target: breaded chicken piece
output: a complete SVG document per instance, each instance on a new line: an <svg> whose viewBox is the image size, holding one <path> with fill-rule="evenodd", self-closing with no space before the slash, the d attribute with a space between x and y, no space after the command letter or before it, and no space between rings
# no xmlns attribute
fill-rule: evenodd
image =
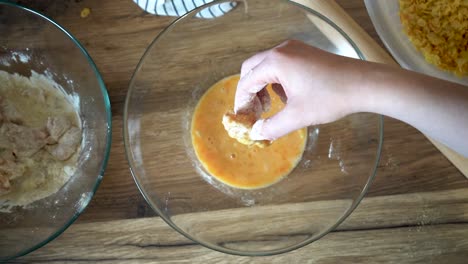
<svg viewBox="0 0 468 264"><path fill-rule="evenodd" d="M257 116L254 112L246 113L240 113L236 114L232 112L227 112L223 117L222 122L224 126L230 137L235 139L239 142L245 145L254 145L262 148L271 144L271 142L267 140L252 140L250 137L250 133L254 124L257 120Z"/></svg>

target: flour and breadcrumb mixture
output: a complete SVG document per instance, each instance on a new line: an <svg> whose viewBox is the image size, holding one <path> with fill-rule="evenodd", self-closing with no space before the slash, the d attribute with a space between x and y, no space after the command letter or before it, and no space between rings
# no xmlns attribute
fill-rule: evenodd
<svg viewBox="0 0 468 264"><path fill-rule="evenodd" d="M32 72L30 78L15 74L0 71L0 207L13 206L23 206L56 193L69 179L76 170L77 158L81 144L82 134L81 124L76 110L67 96L55 82L45 76Z"/></svg>

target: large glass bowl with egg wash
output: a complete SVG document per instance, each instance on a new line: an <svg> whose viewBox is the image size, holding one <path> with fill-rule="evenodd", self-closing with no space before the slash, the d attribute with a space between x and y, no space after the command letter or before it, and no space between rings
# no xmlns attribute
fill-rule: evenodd
<svg viewBox="0 0 468 264"><path fill-rule="evenodd" d="M365 59L357 46L344 32L317 10L292 1L272 0L249 0L245 1L217 1L199 8L176 20L158 35L145 52L132 78L126 100L124 116L124 137L127 155L134 178L142 194L150 205L171 227L192 240L214 250L236 255L271 255L291 251L317 240L336 228L358 205L375 175L381 149L383 124L381 116L367 113L354 114L333 123L309 127L291 134L288 142L278 139L268 146L246 146L229 137L222 124L223 114L231 110L237 81L242 62L254 54L273 47L289 39L296 39L330 52L359 59ZM271 93L272 110L281 109L281 101Z"/></svg>
<svg viewBox="0 0 468 264"><path fill-rule="evenodd" d="M85 50L73 36L55 22L36 12L12 3L0 1L0 110L1 116L0 131L0 262L26 254L48 243L60 234L77 219L91 200L103 176L109 153L111 134L111 114L109 100L103 81L95 65Z"/></svg>

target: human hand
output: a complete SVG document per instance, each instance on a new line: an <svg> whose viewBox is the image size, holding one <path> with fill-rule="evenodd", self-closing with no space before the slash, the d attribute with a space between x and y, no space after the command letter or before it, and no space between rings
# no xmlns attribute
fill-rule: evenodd
<svg viewBox="0 0 468 264"><path fill-rule="evenodd" d="M283 110L266 120L260 119L254 125L250 134L252 140L273 140L306 126L332 122L356 111L358 106L356 102L360 82L364 72L360 66L360 61L335 55L293 40L287 41L272 49L258 53L244 62L241 71L241 78L238 85L235 98L234 112L251 111L257 112L268 105L269 97L264 88L267 84L271 83L274 90L286 104Z"/></svg>

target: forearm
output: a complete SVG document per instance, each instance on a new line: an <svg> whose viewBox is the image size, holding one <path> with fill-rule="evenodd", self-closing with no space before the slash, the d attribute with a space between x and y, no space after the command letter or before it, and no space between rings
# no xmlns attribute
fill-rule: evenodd
<svg viewBox="0 0 468 264"><path fill-rule="evenodd" d="M437 140L465 156L468 156L468 87L426 76L408 71L375 64L370 64L366 70L364 84L361 88L361 97L356 100L361 100L362 111L378 113L398 119L413 126L428 136Z"/></svg>

